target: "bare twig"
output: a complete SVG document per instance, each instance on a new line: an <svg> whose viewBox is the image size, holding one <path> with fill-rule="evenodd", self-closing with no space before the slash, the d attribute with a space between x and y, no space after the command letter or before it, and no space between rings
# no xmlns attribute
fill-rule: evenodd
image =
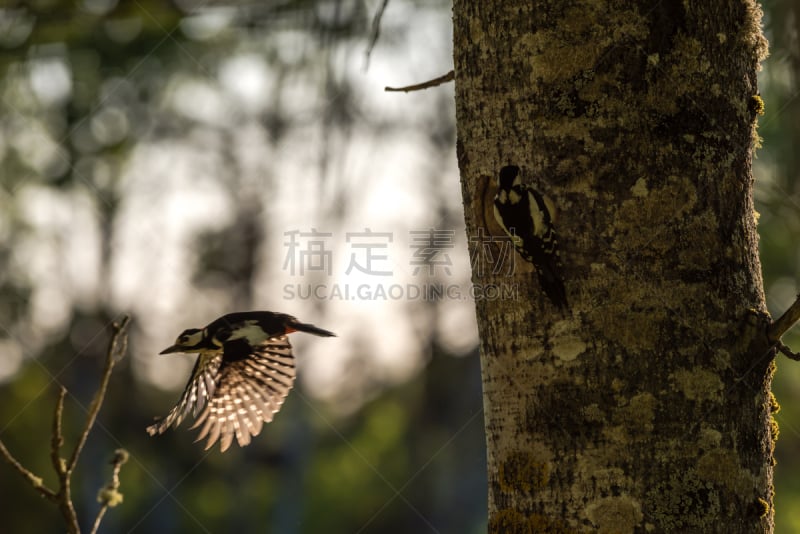
<svg viewBox="0 0 800 534"><path fill-rule="evenodd" d="M65 521L68 534L80 534L80 528L71 495L70 474L66 471L61 479L61 486L57 498L58 507Z"/></svg>
<svg viewBox="0 0 800 534"><path fill-rule="evenodd" d="M125 315L121 320L112 323L112 336L106 354L105 366L100 384L91 403L84 428L69 460L64 467L56 468L61 480L61 486L59 492L59 507L66 522L70 534L79 534L80 530L71 495L71 475L75 467L104 400L111 374L118 357L124 356L127 346L127 337L126 330L130 317Z"/></svg>
<svg viewBox="0 0 800 534"><path fill-rule="evenodd" d="M785 345L779 341L775 344L779 351L789 358L795 361L800 361L800 354L796 353L792 351Z"/></svg>
<svg viewBox="0 0 800 534"><path fill-rule="evenodd" d="M0 455L15 469L43 496L53 501L57 501L57 495L55 492L44 485L42 478L37 476L18 462L8 450L0 439Z"/></svg>
<svg viewBox="0 0 800 534"><path fill-rule="evenodd" d="M68 390L62 386L59 391L59 395L54 413L51 443L51 460L55 471L59 476L59 480L66 472L66 462L60 457L60 449L64 442L62 430L62 422L64 401Z"/></svg>
<svg viewBox="0 0 800 534"><path fill-rule="evenodd" d="M56 501L67 525L67 531L72 534L78 534L80 531L76 512L72 503L71 497L70 480L69 481L70 473L67 469L66 460L61 457L60 450L63 443L62 423L64 402L67 391L63 386L59 389L59 394L54 412L51 441L51 460L59 481L59 491L56 497Z"/></svg>
<svg viewBox="0 0 800 534"><path fill-rule="evenodd" d="M64 403L67 391L64 387L60 387L53 418L50 457L59 481L59 488L56 492L45 486L42 479L20 464L11 454L0 439L0 455L25 478L43 496L56 503L65 521L68 534L80 534L80 529L71 494L71 476L103 402L113 368L118 358L123 356L127 347L127 335L126 330L130 317L124 316L121 320L112 324L112 337L107 350L104 370L101 381L88 412L86 423L69 461L61 457L60 453L64 442L62 427ZM128 453L120 448L115 454L112 481L100 493L102 507L95 521L92 533L96 532L100 522L107 509L121 502L122 497L118 490L119 484L119 472L121 465L127 461Z"/></svg>
<svg viewBox="0 0 800 534"><path fill-rule="evenodd" d="M449 81L453 81L455 77L454 70L451 70L446 74L437 78L418 84L408 86L395 88L396 87L385 87L385 91L390 92L408 92L422 90L440 85Z"/></svg>
<svg viewBox="0 0 800 534"><path fill-rule="evenodd" d="M768 330L768 337L771 342L778 342L785 333L800 320L800 295L798 295L795 301L779 319L771 324Z"/></svg>
<svg viewBox="0 0 800 534"><path fill-rule="evenodd" d="M98 495L98 500L102 505L96 517L90 534L96 534L100 524L108 508L114 507L123 501L123 495L118 491L120 486L119 473L121 468L127 461L129 457L129 453L124 449L117 449L112 460L113 469L112 478L108 485L101 489Z"/></svg>
<svg viewBox="0 0 800 534"><path fill-rule="evenodd" d="M112 328L113 332L106 355L106 359L105 366L100 385L90 406L84 429L67 465L67 471L71 473L75 466L98 414L106 393L111 374L118 355L123 355L127 347L127 336L125 331L128 325L130 317L124 316L121 321L112 323Z"/></svg>
<svg viewBox="0 0 800 534"><path fill-rule="evenodd" d="M373 19L372 26L371 36L366 53L366 63L365 68L369 66L370 56L380 36L381 22L384 13L388 5L388 0L383 0L376 13Z"/></svg>

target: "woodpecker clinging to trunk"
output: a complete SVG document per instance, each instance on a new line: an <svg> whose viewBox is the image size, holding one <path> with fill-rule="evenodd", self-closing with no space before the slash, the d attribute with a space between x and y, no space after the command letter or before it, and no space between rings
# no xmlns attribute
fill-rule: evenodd
<svg viewBox="0 0 800 534"><path fill-rule="evenodd" d="M235 436L240 446L245 446L260 432L263 424L272 420L291 388L295 378L295 369L291 346L287 336L290 332L304 332L320 336L336 336L331 332L300 321L289 315L264 311L251 311L224 315L203 328L185 330L171 347L164 350L160 354L180 352L199 353L188 383L178 402L165 418L147 428L149 435L161 434L171 426L177 427L191 411L196 420L192 428L202 426L197 441L207 438L206 450L219 440L223 452L229 447Z"/></svg>
<svg viewBox="0 0 800 534"><path fill-rule="evenodd" d="M494 215L497 222L510 237L517 252L535 267L541 287L552 303L562 310L568 309L565 287L561 276L561 263L558 249L557 236L553 224L555 213L554 206L548 198L526 185L521 183L519 166L509 165L499 170L498 189L494 199Z"/></svg>

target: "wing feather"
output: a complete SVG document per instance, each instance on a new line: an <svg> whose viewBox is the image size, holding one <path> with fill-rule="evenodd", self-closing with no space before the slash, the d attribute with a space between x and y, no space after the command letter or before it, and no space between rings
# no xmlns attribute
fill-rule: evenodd
<svg viewBox="0 0 800 534"><path fill-rule="evenodd" d="M292 387L295 379L295 368L291 345L286 334L264 340L247 354L243 354L241 340L233 340L219 351L201 354L196 361L192 376L178 402L164 419L146 429L150 435L160 434L172 426L176 427L191 413L196 418L190 429L200 428L196 441L206 440L205 448L209 449L218 441L223 452L229 448L235 438L240 447L248 445L253 437L260 433L264 424L272 421Z"/></svg>
<svg viewBox="0 0 800 534"><path fill-rule="evenodd" d="M207 400L213 397L223 357L222 351L203 353L199 355L196 361L190 378L178 402L164 418L147 428L147 432L151 435L160 434L164 432L171 426L177 427L186 417L190 412L195 417L206 405Z"/></svg>
<svg viewBox="0 0 800 534"><path fill-rule="evenodd" d="M248 357L229 360L223 357L215 392L200 415L195 426L202 422L206 423L198 436L198 440L206 439L206 450L219 441L222 452L229 448L235 438L240 446L245 446L262 430L263 423L271 421L291 389L295 378L295 369L291 346L287 337L283 335L268 339L257 346Z"/></svg>

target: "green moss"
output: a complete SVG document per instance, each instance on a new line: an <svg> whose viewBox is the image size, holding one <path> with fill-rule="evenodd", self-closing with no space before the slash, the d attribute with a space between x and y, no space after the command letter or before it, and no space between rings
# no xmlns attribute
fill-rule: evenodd
<svg viewBox="0 0 800 534"><path fill-rule="evenodd" d="M768 56L768 43L763 34L761 26L761 22L763 15L760 5L756 1L749 0L744 3L748 13L744 18L745 23L742 27L742 32L738 36L745 45L753 50L754 58L756 62L760 62Z"/></svg>
<svg viewBox="0 0 800 534"><path fill-rule="evenodd" d="M552 19L560 23L556 26L544 27L519 39L515 44L514 52L522 57L531 57L531 85L535 87L538 80L543 80L547 83L562 81L571 83L571 77L575 71L592 71L602 56L608 53L607 49L622 41L646 39L648 30L645 19L637 9L610 10L603 4L573 6L565 2L562 13L556 17L554 12ZM564 46L554 47L549 45L554 42L564 43ZM564 65L570 65L571 69L565 69Z"/></svg>
<svg viewBox="0 0 800 534"><path fill-rule="evenodd" d="M554 339L552 346L553 355L563 361L570 361L575 360L578 356L586 351L589 346L579 338L571 336L564 336Z"/></svg>
<svg viewBox="0 0 800 534"><path fill-rule="evenodd" d="M680 33L674 38L674 46L671 53L674 63L672 69L674 75L687 77L696 74L705 74L710 70L712 63L708 58L701 42L696 38Z"/></svg>
<svg viewBox="0 0 800 534"><path fill-rule="evenodd" d="M577 532L577 530L569 528L566 524L557 519L546 516L542 514L533 514L527 515L515 509L507 508L499 510L491 515L488 527L488 532L492 534L572 534Z"/></svg>
<svg viewBox="0 0 800 534"><path fill-rule="evenodd" d="M655 397L649 393L641 393L630 398L628 405L618 409L614 415L614 421L619 423L625 427L629 433L637 434L648 433L653 430L653 423L655 415L655 409L657 402Z"/></svg>
<svg viewBox="0 0 800 534"><path fill-rule="evenodd" d="M693 470L688 472L675 472L666 482L654 485L646 494L645 507L648 511L648 516L655 525L654 530L660 532L712 532L718 530L721 508L718 491L711 482L701 480Z"/></svg>
<svg viewBox="0 0 800 534"><path fill-rule="evenodd" d="M737 453L729 449L717 448L704 453L697 461L697 473L700 478L716 485L728 488L741 495L751 493L756 485L751 474L741 466Z"/></svg>
<svg viewBox="0 0 800 534"><path fill-rule="evenodd" d="M515 509L508 508L501 509L492 514L489 521L488 530L489 533L499 533L503 532L525 534L531 532L528 523L527 517Z"/></svg>
<svg viewBox="0 0 800 534"><path fill-rule="evenodd" d="M766 500L759 498L757 501L757 507L759 511L759 517L763 518L767 517L770 511L770 505Z"/></svg>
<svg viewBox="0 0 800 534"><path fill-rule="evenodd" d="M560 520L540 514L532 514L529 519L529 524L530 532L534 533L551 534L572 534L578 531L570 528Z"/></svg>
<svg viewBox="0 0 800 534"><path fill-rule="evenodd" d="M518 452L513 454L505 461L500 463L498 471L498 482L502 491L512 493L519 490L529 493L546 485L549 479L551 469L548 461L542 461L542 457L526 452Z"/></svg>
<svg viewBox="0 0 800 534"><path fill-rule="evenodd" d="M661 331L662 325L667 318L667 313L665 309L656 309L638 310L631 308L635 304L641 303L652 291L652 285L647 284L633 277L620 276L608 270L608 277L605 281L607 285L607 293L617 296L626 296L628 300L610 303L604 306L598 306L589 311L589 320L597 330L603 332L607 339L613 339L632 353L651 351L655 349L654 345Z"/></svg>
<svg viewBox="0 0 800 534"><path fill-rule="evenodd" d="M770 411L773 415L779 413L781 408L774 394L770 391L768 394L768 399Z"/></svg>
<svg viewBox="0 0 800 534"><path fill-rule="evenodd" d="M634 185L630 190L634 197L646 197L648 194L647 180L643 178L639 178Z"/></svg>
<svg viewBox="0 0 800 534"><path fill-rule="evenodd" d="M598 403L592 403L584 408L583 411L584 418L589 422L599 422L601 423L605 421L605 415L600 409Z"/></svg>
<svg viewBox="0 0 800 534"><path fill-rule="evenodd" d="M675 254L675 239L684 244L678 250L680 263L690 270L711 270L714 259L722 255L721 244L718 238L719 222L715 214L707 210L694 215L698 200L697 186L688 177L672 175L662 184L649 178L639 178L631 189L632 195L622 203L615 216L616 243L612 248L621 250L636 249L642 257L650 257L658 261ZM706 143L695 142L697 150L691 157L702 160L697 164L709 168L718 164L716 154L703 155ZM667 239L653 240L651 232L662 233L667 229L673 234ZM626 290L622 294L630 293L630 279L625 279ZM689 138L696 140L697 136Z"/></svg>
<svg viewBox="0 0 800 534"><path fill-rule="evenodd" d="M586 507L586 515L600 533L621 534L633 533L642 520L643 516L639 502L629 496L617 496L613 497L607 497L591 503Z"/></svg>
<svg viewBox="0 0 800 534"><path fill-rule="evenodd" d="M678 254L680 261L684 268L698 270L710 270L718 259L719 254L713 251L719 251L720 244L716 236L718 221L716 215L709 211L707 211L686 221L681 230L682 235L692 236L691 244L682 248Z"/></svg>
<svg viewBox="0 0 800 534"><path fill-rule="evenodd" d="M731 368L731 353L727 350L723 348L718 348L715 352L715 356L712 361L715 369L721 372L726 371ZM728 324L720 323L716 323L710 320L708 324L710 329L727 337L727 330Z"/></svg>
<svg viewBox="0 0 800 534"><path fill-rule="evenodd" d="M722 434L714 428L701 428L697 445L699 450L706 451L720 446Z"/></svg>
<svg viewBox="0 0 800 534"><path fill-rule="evenodd" d="M765 104L763 100L760 95L752 95L750 101L750 107L753 111L755 113L759 115L764 115L765 111Z"/></svg>
<svg viewBox="0 0 800 534"><path fill-rule="evenodd" d="M770 430L770 454L774 453L776 441L777 441L780 433L779 423L777 421L774 417L780 410L780 406L777 401L777 400L771 390L768 394L768 400L770 412L769 424ZM772 458L772 465L775 465L775 460L773 455Z"/></svg>
<svg viewBox="0 0 800 534"><path fill-rule="evenodd" d="M769 422L771 435L773 442L777 440L779 436L780 432L779 425L775 419L771 417Z"/></svg>
<svg viewBox="0 0 800 534"><path fill-rule="evenodd" d="M687 399L699 402L706 401L719 401L724 387L722 381L718 375L699 367L691 369L679 369L670 375L677 388Z"/></svg>

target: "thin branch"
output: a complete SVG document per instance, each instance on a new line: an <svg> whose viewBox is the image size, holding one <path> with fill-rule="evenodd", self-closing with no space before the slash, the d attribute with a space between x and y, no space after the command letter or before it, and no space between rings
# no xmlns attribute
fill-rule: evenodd
<svg viewBox="0 0 800 534"><path fill-rule="evenodd" d="M51 441L51 460L59 481L59 490L56 496L57 503L67 526L67 531L71 534L79 534L80 530L76 511L71 499L70 473L67 469L66 460L61 457L60 450L63 443L63 437L62 426L64 401L67 390L62 386L59 391L59 395L54 413Z"/></svg>
<svg viewBox="0 0 800 534"><path fill-rule="evenodd" d="M53 417L50 455L53 466L59 480L59 488L56 492L45 486L42 479L20 464L11 454L0 439L0 455L25 478L42 495L57 504L66 524L66 529L69 534L80 534L80 528L71 495L71 476L104 400L111 374L116 361L125 354L127 347L127 335L126 330L130 317L123 316L122 321L112 323L112 335L107 351L104 372L99 386L88 412L86 423L69 461L62 458L60 453L64 442L62 427L64 404L67 391L64 387L60 388ZM108 507L114 507L122 501L122 496L119 492L119 468L128 460L128 453L120 448L115 454L112 481L100 493L102 507L95 521L92 532L96 533L99 524Z"/></svg>
<svg viewBox="0 0 800 534"><path fill-rule="evenodd" d="M129 453L124 449L119 448L115 452L112 461L113 468L112 479L98 494L98 500L102 505L96 517L90 534L96 534L103 518L109 507L114 507L121 503L123 499L122 494L118 491L120 485L119 474L121 467L129 460Z"/></svg>
<svg viewBox="0 0 800 534"><path fill-rule="evenodd" d="M5 446L1 439L0 441L0 455L30 483L34 489L50 500L54 501L58 500L57 494L53 491L44 485L42 478L37 476L18 462L11 454Z"/></svg>
<svg viewBox="0 0 800 534"><path fill-rule="evenodd" d="M384 91L391 92L408 92L422 90L440 85L447 82L453 81L455 77L454 70L451 70L446 74L437 78L418 84L398 88L386 86Z"/></svg>
<svg viewBox="0 0 800 534"><path fill-rule="evenodd" d="M800 295L798 295L795 301L779 319L771 324L768 330L768 335L769 339L772 343L779 341L784 334L796 323L800 320Z"/></svg>
<svg viewBox="0 0 800 534"><path fill-rule="evenodd" d="M76 512L72 501L71 492L71 487L69 477L70 473L66 473L66 476L57 496L57 501L58 505L67 527L67 532L70 534L80 534L80 529Z"/></svg>
<svg viewBox="0 0 800 534"><path fill-rule="evenodd" d="M371 36L366 53L366 57L365 68L368 68L371 54L380 36L381 22L385 11L388 5L388 0L384 0L373 18Z"/></svg>
<svg viewBox="0 0 800 534"><path fill-rule="evenodd" d="M67 465L67 472L71 473L76 464L101 407L105 396L110 378L116 359L117 355L123 355L127 347L127 336L125 332L129 322L130 316L124 316L121 321L112 323L112 328L113 332L106 355L106 361L100 385L90 406L84 429L80 436L79 440Z"/></svg>
<svg viewBox="0 0 800 534"><path fill-rule="evenodd" d="M96 517L90 534L96 534L99 528L101 522L108 508L108 505L104 504L98 512Z"/></svg>
<svg viewBox="0 0 800 534"><path fill-rule="evenodd" d="M63 436L61 430L61 424L64 400L67 391L62 387L59 392L59 396L56 405L53 424L53 435L51 443L51 457L54 468L59 477L59 482L63 484L64 464L61 460L58 453L63 440ZM29 481L33 487L45 497L55 502L59 502L60 498L60 493L55 492L44 485L42 478L37 476L18 462L11 454L5 446L1 439L0 441L0 453L10 465L16 469L21 475Z"/></svg>
<svg viewBox="0 0 800 534"><path fill-rule="evenodd" d="M68 390L62 386L59 391L59 395L54 413L51 441L51 460L55 471L61 481L66 475L66 464L60 455L60 449L64 442L62 430L62 422L64 401Z"/></svg>
<svg viewBox="0 0 800 534"><path fill-rule="evenodd" d="M790 350L787 346L780 342L777 342L776 345L779 351L789 358L795 361L800 361L800 354L794 352Z"/></svg>

